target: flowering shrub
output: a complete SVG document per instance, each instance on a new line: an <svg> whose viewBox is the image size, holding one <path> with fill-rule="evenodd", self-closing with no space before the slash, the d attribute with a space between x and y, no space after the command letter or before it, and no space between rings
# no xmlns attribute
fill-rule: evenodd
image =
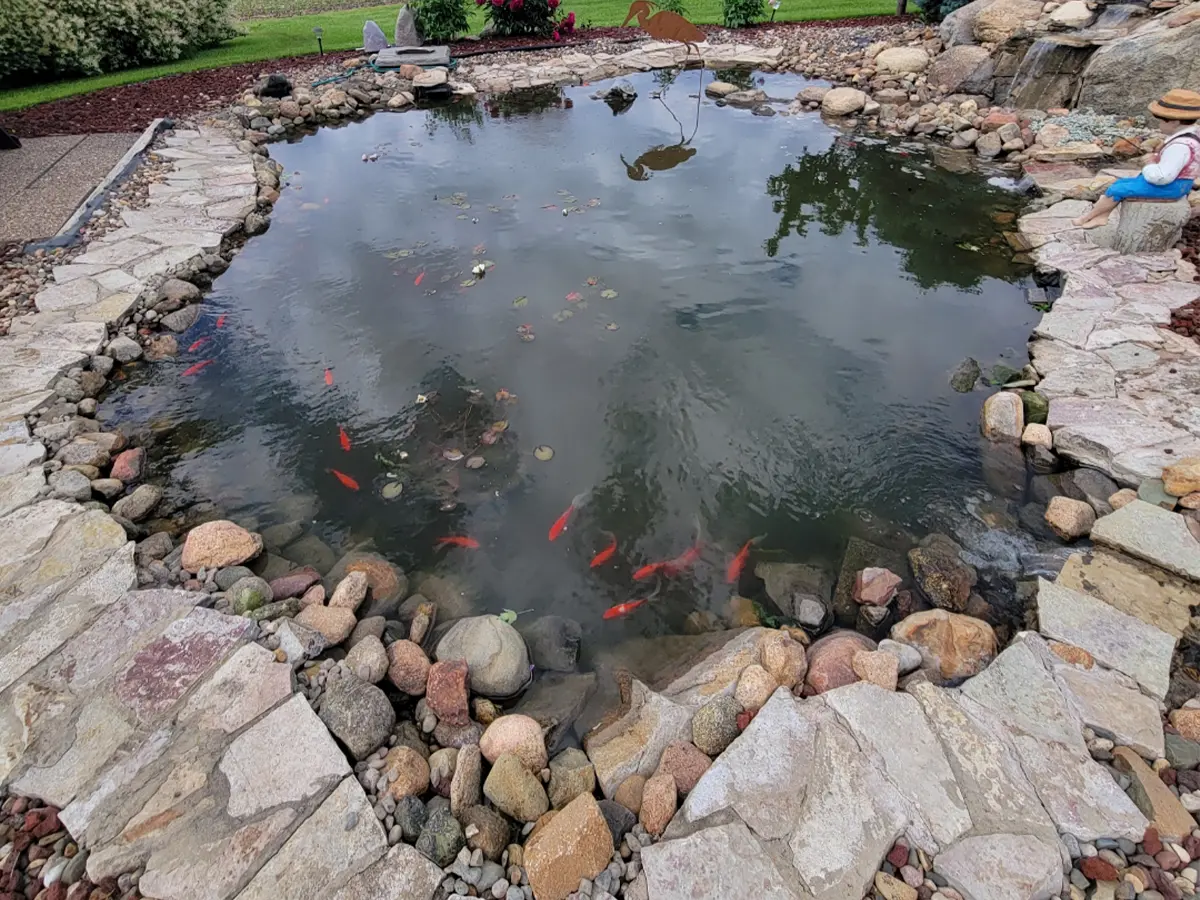
<svg viewBox="0 0 1200 900"><path fill-rule="evenodd" d="M413 0L409 5L413 12L418 32L423 40L435 42L450 42L458 35L466 32L469 27L466 0Z"/></svg>
<svg viewBox="0 0 1200 900"><path fill-rule="evenodd" d="M752 24L765 18L765 0L723 0L723 25L727 28L740 28Z"/></svg>
<svg viewBox="0 0 1200 900"><path fill-rule="evenodd" d="M485 8L485 13L497 36L532 36L551 37L556 41L574 34L576 19L574 11L561 16L559 9L560 0L475 0L477 5Z"/></svg>
<svg viewBox="0 0 1200 900"><path fill-rule="evenodd" d="M149 64L173 61L202 48L213 46L235 35L229 19L229 0L0 0L0 86L71 75L89 75Z"/></svg>

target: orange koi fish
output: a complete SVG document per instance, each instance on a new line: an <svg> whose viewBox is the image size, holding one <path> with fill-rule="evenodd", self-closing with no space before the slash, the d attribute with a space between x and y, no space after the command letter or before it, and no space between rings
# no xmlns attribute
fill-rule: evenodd
<svg viewBox="0 0 1200 900"><path fill-rule="evenodd" d="M192 376L197 374L209 365L213 364L214 360L209 359L194 364L186 369L181 373L181 377L185 377Z"/></svg>
<svg viewBox="0 0 1200 900"><path fill-rule="evenodd" d="M478 549L481 545L476 539L466 536L446 536L435 540L435 547L447 546L451 546L469 549Z"/></svg>
<svg viewBox="0 0 1200 900"><path fill-rule="evenodd" d="M752 538L746 542L727 566L726 579L727 583L732 584L736 584L748 560L751 547L763 539L765 535Z"/></svg>
<svg viewBox="0 0 1200 900"><path fill-rule="evenodd" d="M360 489L357 481L351 477L335 469L326 470L331 474L345 487L353 491L357 491Z"/></svg>
<svg viewBox="0 0 1200 900"><path fill-rule="evenodd" d="M188 353L194 352L212 339L209 337L202 337L191 344L188 348Z"/></svg>
<svg viewBox="0 0 1200 900"><path fill-rule="evenodd" d="M657 562L644 565L633 573L633 580L644 580L656 574L663 569L666 564L662 562Z"/></svg>
<svg viewBox="0 0 1200 900"><path fill-rule="evenodd" d="M648 602L646 598L631 600L615 605L604 612L602 618L606 620L614 619L628 615L641 606Z"/></svg>
<svg viewBox="0 0 1200 900"><path fill-rule="evenodd" d="M573 513L582 503L588 494L584 492L572 499L571 503L568 507L555 521L552 525L549 531L549 539L552 543L565 531L569 520Z"/></svg>
<svg viewBox="0 0 1200 900"><path fill-rule="evenodd" d="M223 328L227 318L227 315L223 314L217 317L216 324L216 328Z"/></svg>
<svg viewBox="0 0 1200 900"><path fill-rule="evenodd" d="M339 439L342 449L347 452L351 450L351 442L346 432L343 427L339 425L338 432L339 430Z"/></svg>
<svg viewBox="0 0 1200 900"><path fill-rule="evenodd" d="M668 575L677 575L697 561L700 557L702 545L698 542L677 557L662 564L662 571Z"/></svg>
<svg viewBox="0 0 1200 900"><path fill-rule="evenodd" d="M326 385L332 386L333 382L333 374L331 368L326 368L324 372L324 378Z"/></svg>
<svg viewBox="0 0 1200 900"><path fill-rule="evenodd" d="M418 274L414 280L414 286L419 286L422 282L425 276L425 272L423 271Z"/></svg>
<svg viewBox="0 0 1200 900"><path fill-rule="evenodd" d="M595 555L590 563L590 568L597 568L610 560L613 556L617 548L617 541L614 533L608 532L602 532L610 537L610 541L609 545Z"/></svg>

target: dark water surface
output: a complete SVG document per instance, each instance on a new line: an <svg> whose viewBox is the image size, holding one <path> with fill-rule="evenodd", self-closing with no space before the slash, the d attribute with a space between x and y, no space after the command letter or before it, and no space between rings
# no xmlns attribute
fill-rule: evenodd
<svg viewBox="0 0 1200 900"><path fill-rule="evenodd" d="M980 177L943 172L916 149L845 138L814 115L761 117L703 102L694 139L681 143L679 124L651 94L665 77L633 79L641 97L620 117L581 88L428 111L383 115L271 149L289 175L267 234L253 239L214 285L199 323L180 339L181 357L147 367L106 404L112 419L152 424L164 434L156 450L158 475L262 527L298 517L337 551L368 540L402 567L457 573L482 589L485 609L554 611L583 621L587 643L676 629L691 609L725 610L727 557L751 536L765 534L763 553L836 567L847 536L935 530L941 514L983 491L977 420L982 396L952 393L947 376L965 356L1020 365L1034 318L991 218L1015 203ZM708 545L701 563L624 622L603 622L603 609L636 596L630 573L644 562L677 556L689 547L698 524ZM666 100L689 134L697 120L694 70L671 84ZM549 542L549 526L582 491L587 497L562 538ZM434 549L435 538L456 533L476 538L480 550ZM620 546L610 565L590 571L588 561L607 541L615 533ZM792 97L804 82L772 76L762 85L773 96ZM486 458L478 472L442 459L448 448ZM496 445L480 445L480 436L498 419L508 422ZM386 501L380 491L392 480L404 484L400 497ZM495 265L469 287L473 260ZM356 479L358 493L340 485L330 468ZM189 364L215 359L197 376L180 377ZM534 459L538 444L554 448L552 461ZM517 396L515 404L494 400L501 388ZM535 341L519 339L522 324L532 325Z"/></svg>

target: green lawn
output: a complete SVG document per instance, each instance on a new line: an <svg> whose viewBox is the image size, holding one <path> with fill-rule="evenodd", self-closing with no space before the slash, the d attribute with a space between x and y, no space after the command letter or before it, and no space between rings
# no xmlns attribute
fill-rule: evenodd
<svg viewBox="0 0 1200 900"><path fill-rule="evenodd" d="M373 18L390 35L398 5L343 9L274 18L245 18L237 26L246 33L214 48L173 63L0 92L0 111L17 109L99 89L177 73L315 53L316 43L311 29L319 25L324 31L323 39L325 50L349 50L361 45L363 21ZM776 21L803 21L889 14L895 11L895 0L784 0ZM621 25L629 6L629 0L564 0L563 9L574 10L581 25L602 26ZM319 0L236 0L235 7L241 15L286 14L322 5ZM721 22L721 0L691 0L687 4L688 18L699 24L713 24ZM476 32L483 25L483 14L471 4L471 25Z"/></svg>

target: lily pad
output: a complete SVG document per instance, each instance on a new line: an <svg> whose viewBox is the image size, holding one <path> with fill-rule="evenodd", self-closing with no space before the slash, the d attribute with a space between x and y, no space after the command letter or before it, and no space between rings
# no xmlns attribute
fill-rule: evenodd
<svg viewBox="0 0 1200 900"><path fill-rule="evenodd" d="M456 448L450 448L443 451L443 458L452 462L456 462L463 459L464 455L461 451Z"/></svg>
<svg viewBox="0 0 1200 900"><path fill-rule="evenodd" d="M506 389L502 388L495 392L495 400L498 402L508 402L513 403L517 402L517 395L512 393Z"/></svg>
<svg viewBox="0 0 1200 900"><path fill-rule="evenodd" d="M516 308L521 308L525 307L528 303L528 298L525 296L520 296L513 301L513 306Z"/></svg>
<svg viewBox="0 0 1200 900"><path fill-rule="evenodd" d="M570 302L577 302L582 299L582 294L576 291L572 291L566 295L565 299Z"/></svg>
<svg viewBox="0 0 1200 900"><path fill-rule="evenodd" d="M493 204L489 204L487 208L488 208L489 212L498 213L502 211L500 207Z"/></svg>
<svg viewBox="0 0 1200 900"><path fill-rule="evenodd" d="M499 433L490 430L482 432L480 439L483 444L487 446L491 446L495 444L499 441L500 437Z"/></svg>
<svg viewBox="0 0 1200 900"><path fill-rule="evenodd" d="M454 217L458 220L465 220L469 218L466 214L459 214Z"/></svg>
<svg viewBox="0 0 1200 900"><path fill-rule="evenodd" d="M615 298L619 296L617 291L612 289L606 289L601 292L600 297L607 299L611 299Z"/></svg>
<svg viewBox="0 0 1200 900"><path fill-rule="evenodd" d="M468 458L465 463L466 468L474 470L474 469L478 469L483 467L485 463L484 457L476 455Z"/></svg>
<svg viewBox="0 0 1200 900"><path fill-rule="evenodd" d="M605 325L605 329L609 331L617 331L620 327L616 322L610 322Z"/></svg>
<svg viewBox="0 0 1200 900"><path fill-rule="evenodd" d="M511 625L518 619L518 613L511 609L506 608L496 617L506 624Z"/></svg>
<svg viewBox="0 0 1200 900"><path fill-rule="evenodd" d="M586 284L590 286L596 286L598 283L598 279L595 277L588 277L586 280Z"/></svg>
<svg viewBox="0 0 1200 900"><path fill-rule="evenodd" d="M486 245L481 243L473 247L473 255L479 257L486 253Z"/></svg>
<svg viewBox="0 0 1200 900"><path fill-rule="evenodd" d="M540 461L548 461L553 458L555 451L548 445L538 445L533 452L536 459Z"/></svg>
<svg viewBox="0 0 1200 900"><path fill-rule="evenodd" d="M464 280L460 282L460 286L464 287L468 287L472 286L476 284L476 279L472 278Z"/></svg>
<svg viewBox="0 0 1200 900"><path fill-rule="evenodd" d="M509 424L507 420L500 420L492 423L490 427L492 432L501 433L507 430Z"/></svg>
<svg viewBox="0 0 1200 900"><path fill-rule="evenodd" d="M534 341L536 336L531 332L526 332L519 335L520 340L524 342L530 342Z"/></svg>
<svg viewBox="0 0 1200 900"><path fill-rule="evenodd" d="M573 310L568 309L564 309L554 314L553 321L561 323L574 316Z"/></svg>
<svg viewBox="0 0 1200 900"><path fill-rule="evenodd" d="M399 497L403 490L403 483L394 481L385 484L381 492L384 499L390 500Z"/></svg>
<svg viewBox="0 0 1200 900"><path fill-rule="evenodd" d="M599 206L601 201L597 198L590 198L587 202L587 207L594 207Z"/></svg>

